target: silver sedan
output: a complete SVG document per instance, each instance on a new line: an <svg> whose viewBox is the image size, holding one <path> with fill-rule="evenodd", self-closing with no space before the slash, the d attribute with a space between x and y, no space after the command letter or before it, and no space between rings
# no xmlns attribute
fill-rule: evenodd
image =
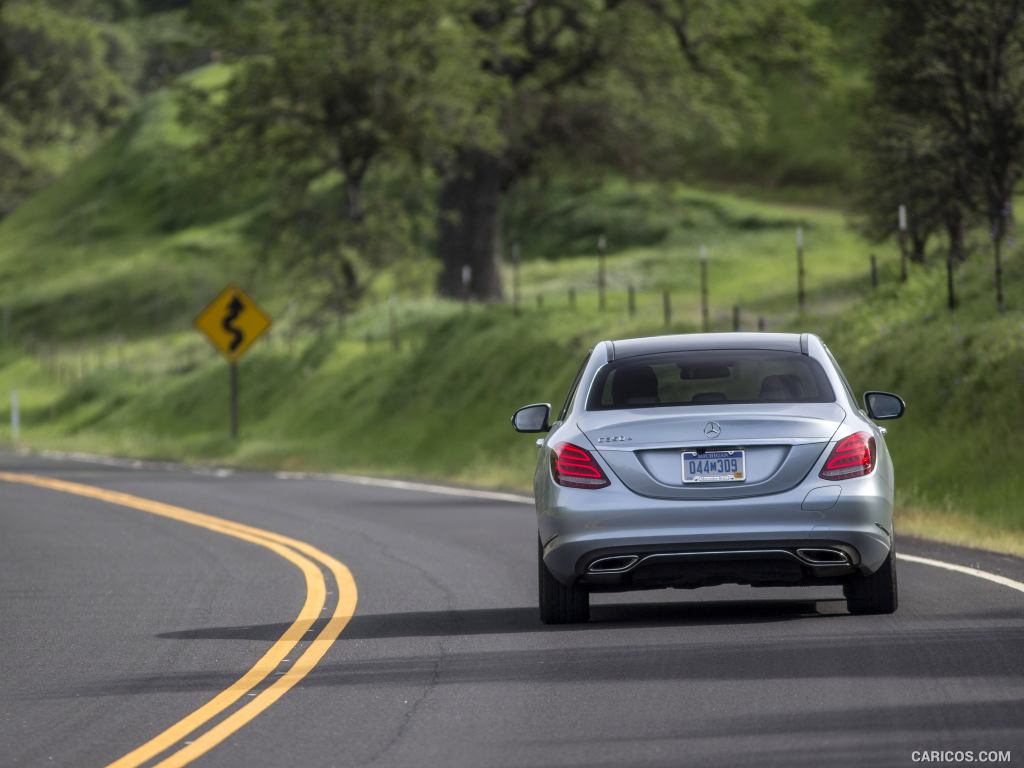
<svg viewBox="0 0 1024 768"><path fill-rule="evenodd" d="M905 406L897 395L871 390L858 401L826 345L813 334L734 333L679 335L600 342L587 354L553 423L550 404L531 404L516 411L512 423L517 431L543 433L534 483L538 528L539 599L541 619L548 624L587 621L590 592L693 587L730 583L769 586L821 584L842 585L850 613L890 613L898 607L893 526L893 466L878 421L901 417Z"/></svg>

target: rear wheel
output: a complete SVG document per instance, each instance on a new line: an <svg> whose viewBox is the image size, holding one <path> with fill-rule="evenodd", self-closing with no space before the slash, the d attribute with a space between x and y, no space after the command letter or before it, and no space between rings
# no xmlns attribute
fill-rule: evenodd
<svg viewBox="0 0 1024 768"><path fill-rule="evenodd" d="M582 623L589 620L589 591L577 585L564 586L551 574L544 562L542 548L538 540L538 578L540 617L544 624Z"/></svg>
<svg viewBox="0 0 1024 768"><path fill-rule="evenodd" d="M856 615L877 614L891 614L897 609L898 603L897 579L894 549L891 549L885 561L879 570L870 575L857 574L844 584L844 594L847 599L849 613Z"/></svg>

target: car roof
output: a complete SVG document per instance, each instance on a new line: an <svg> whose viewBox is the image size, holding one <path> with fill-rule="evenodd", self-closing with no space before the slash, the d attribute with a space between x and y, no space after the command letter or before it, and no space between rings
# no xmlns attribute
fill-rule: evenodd
<svg viewBox="0 0 1024 768"><path fill-rule="evenodd" d="M610 360L647 355L684 351L758 349L782 351L807 354L807 345L806 334L787 333L735 332L737 333L709 333L668 335L610 341Z"/></svg>

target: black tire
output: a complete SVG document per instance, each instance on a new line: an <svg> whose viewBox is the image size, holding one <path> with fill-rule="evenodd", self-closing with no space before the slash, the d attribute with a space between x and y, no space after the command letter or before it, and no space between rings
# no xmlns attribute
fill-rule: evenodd
<svg viewBox="0 0 1024 768"><path fill-rule="evenodd" d="M850 578L844 586L844 594L847 598L848 612L855 615L888 614L895 612L898 606L898 598L897 575L894 549L891 549L885 561L878 571L870 575L857 574Z"/></svg>
<svg viewBox="0 0 1024 768"><path fill-rule="evenodd" d="M542 549L538 540L538 582L540 618L544 624L582 623L589 620L589 591L577 585L564 586L550 573L543 560Z"/></svg>

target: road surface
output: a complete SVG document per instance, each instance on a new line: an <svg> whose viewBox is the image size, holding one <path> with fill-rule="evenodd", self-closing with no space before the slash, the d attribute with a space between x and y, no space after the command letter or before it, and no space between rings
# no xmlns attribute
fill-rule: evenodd
<svg viewBox="0 0 1024 768"><path fill-rule="evenodd" d="M1024 593L1011 585L1024 580L1024 560L903 539L902 552L1002 574L1005 584L913 561L900 563L901 608L895 616L849 617L838 588L762 589L735 587L598 596L591 624L566 629L540 626L535 609L535 537L532 507L512 499L476 497L317 478L151 466L125 467L80 460L2 454L0 469L0 766L174 765L219 766L451 766L912 765L919 750L1010 751L1013 765L1024 765ZM136 750L164 733L163 750L141 757Z"/></svg>

